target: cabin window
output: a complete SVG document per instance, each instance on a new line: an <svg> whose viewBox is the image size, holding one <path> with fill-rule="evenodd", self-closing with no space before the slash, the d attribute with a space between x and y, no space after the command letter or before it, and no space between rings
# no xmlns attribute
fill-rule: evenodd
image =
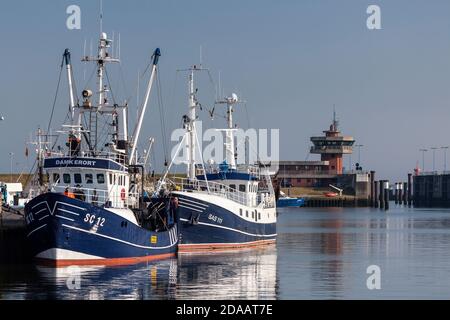
<svg viewBox="0 0 450 320"><path fill-rule="evenodd" d="M121 187L122 183L122 176L119 175L118 178L118 185L120 185Z"/></svg>
<svg viewBox="0 0 450 320"><path fill-rule="evenodd" d="M63 174L63 180L65 184L70 184L71 182L71 178L70 174Z"/></svg>
<svg viewBox="0 0 450 320"><path fill-rule="evenodd" d="M249 217L248 210L246 210L246 217L248 218Z"/></svg>
<svg viewBox="0 0 450 320"><path fill-rule="evenodd" d="M252 212L252 219L256 218L255 217L255 214L253 210Z"/></svg>
<svg viewBox="0 0 450 320"><path fill-rule="evenodd" d="M60 177L61 176L57 173L54 173L53 176L53 182L55 183L59 183Z"/></svg>
<svg viewBox="0 0 450 320"><path fill-rule="evenodd" d="M93 174L85 174L85 180L86 184L93 184Z"/></svg>
<svg viewBox="0 0 450 320"><path fill-rule="evenodd" d="M261 218L261 213L259 211L258 216L258 220L262 219Z"/></svg>
<svg viewBox="0 0 450 320"><path fill-rule="evenodd" d="M244 185L239 185L239 191L241 192L245 192L246 186Z"/></svg>
<svg viewBox="0 0 450 320"><path fill-rule="evenodd" d="M74 175L74 182L77 184L81 184L82 182L82 178L81 174L77 173L75 174Z"/></svg>
<svg viewBox="0 0 450 320"><path fill-rule="evenodd" d="M240 209L240 216L244 215L243 214L243 211L241 207Z"/></svg>
<svg viewBox="0 0 450 320"><path fill-rule="evenodd" d="M104 174L97 174L97 183L99 184L103 184L105 183L105 179Z"/></svg>
<svg viewBox="0 0 450 320"><path fill-rule="evenodd" d="M111 172L109 175L109 184L113 184L113 176Z"/></svg>
<svg viewBox="0 0 450 320"><path fill-rule="evenodd" d="M236 185L234 184L230 184L230 188L232 192L236 190Z"/></svg>

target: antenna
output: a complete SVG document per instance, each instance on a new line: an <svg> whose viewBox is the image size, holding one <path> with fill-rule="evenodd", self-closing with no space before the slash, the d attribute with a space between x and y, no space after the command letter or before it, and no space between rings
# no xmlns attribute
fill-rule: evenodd
<svg viewBox="0 0 450 320"><path fill-rule="evenodd" d="M100 33L104 32L103 31L103 0L100 0Z"/></svg>
<svg viewBox="0 0 450 320"><path fill-rule="evenodd" d="M218 99L221 99L222 94L221 87L221 72L219 69L218 74L218 95L219 95Z"/></svg>

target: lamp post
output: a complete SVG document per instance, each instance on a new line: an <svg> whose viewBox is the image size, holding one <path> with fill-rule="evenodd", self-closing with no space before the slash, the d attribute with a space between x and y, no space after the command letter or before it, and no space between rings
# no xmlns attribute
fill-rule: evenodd
<svg viewBox="0 0 450 320"><path fill-rule="evenodd" d="M357 144L359 145L355 145L355 147L358 147L358 163L361 164L361 148L365 146L361 144Z"/></svg>
<svg viewBox="0 0 450 320"><path fill-rule="evenodd" d="M12 184L13 180L13 159L14 153L12 152L9 153L10 157L10 181Z"/></svg>
<svg viewBox="0 0 450 320"><path fill-rule="evenodd" d="M448 146L442 146L441 149L443 149L444 153L444 173L447 169L447 151L450 147Z"/></svg>
<svg viewBox="0 0 450 320"><path fill-rule="evenodd" d="M425 152L429 151L426 149L421 149L418 151L422 152L422 172L425 172Z"/></svg>
<svg viewBox="0 0 450 320"><path fill-rule="evenodd" d="M435 151L439 148L435 147L430 147L431 150L433 150L433 172L435 172Z"/></svg>

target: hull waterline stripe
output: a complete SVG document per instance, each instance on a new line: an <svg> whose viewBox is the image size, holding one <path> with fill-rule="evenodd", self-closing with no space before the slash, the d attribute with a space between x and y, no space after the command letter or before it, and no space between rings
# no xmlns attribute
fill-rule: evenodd
<svg viewBox="0 0 450 320"><path fill-rule="evenodd" d="M198 222L199 225L203 225L213 227L224 229L236 232L247 235L259 237L272 237L277 236L277 234L261 235L249 233L239 230L227 227L211 224L202 222ZM187 222L190 220L182 218L179 220L186 222Z"/></svg>
<svg viewBox="0 0 450 320"><path fill-rule="evenodd" d="M35 232L48 225L46 224L43 225L31 231L27 236L28 237Z"/></svg>
<svg viewBox="0 0 450 320"><path fill-rule="evenodd" d="M245 249L270 245L276 243L276 239L272 239L268 240L261 240L249 242L237 243L221 243L199 244L179 244L179 253L211 252L226 251L238 249Z"/></svg>
<svg viewBox="0 0 450 320"><path fill-rule="evenodd" d="M68 259L59 260L55 260L44 258L35 258L38 265L57 267L65 267L74 265L83 266L103 266L124 265L128 265L135 264L148 261L159 260L174 257L177 255L174 253L165 253L167 254L162 254L145 256L141 257L119 258L88 259L76 259L72 260Z"/></svg>
<svg viewBox="0 0 450 320"><path fill-rule="evenodd" d="M79 228L63 224L62 226L75 230L89 234L95 236L97 236L105 238L119 242L136 247L144 249L149 249L153 250L166 249L170 248L174 245L172 244L168 246L160 247L152 247L144 246L136 244L126 241L112 237L98 233L95 233Z"/></svg>

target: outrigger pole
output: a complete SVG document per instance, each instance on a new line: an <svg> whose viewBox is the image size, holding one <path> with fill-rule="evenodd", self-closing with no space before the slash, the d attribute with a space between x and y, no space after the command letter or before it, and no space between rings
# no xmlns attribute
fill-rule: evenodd
<svg viewBox="0 0 450 320"><path fill-rule="evenodd" d="M153 62L151 75L147 89L145 99L143 105L139 114L139 118L132 137L132 147L129 164L133 164L134 159L137 146L142 124L150 95L152 88L155 76L156 76L156 70L159 59L161 55L160 49L158 48L154 51L153 58Z"/></svg>
<svg viewBox="0 0 450 320"><path fill-rule="evenodd" d="M69 89L70 103L71 116L72 124L73 124L75 113L75 106L76 108L75 102L73 84L72 79L73 79L71 63L71 55L69 49L66 49L64 53L64 59L66 66L68 82Z"/></svg>

